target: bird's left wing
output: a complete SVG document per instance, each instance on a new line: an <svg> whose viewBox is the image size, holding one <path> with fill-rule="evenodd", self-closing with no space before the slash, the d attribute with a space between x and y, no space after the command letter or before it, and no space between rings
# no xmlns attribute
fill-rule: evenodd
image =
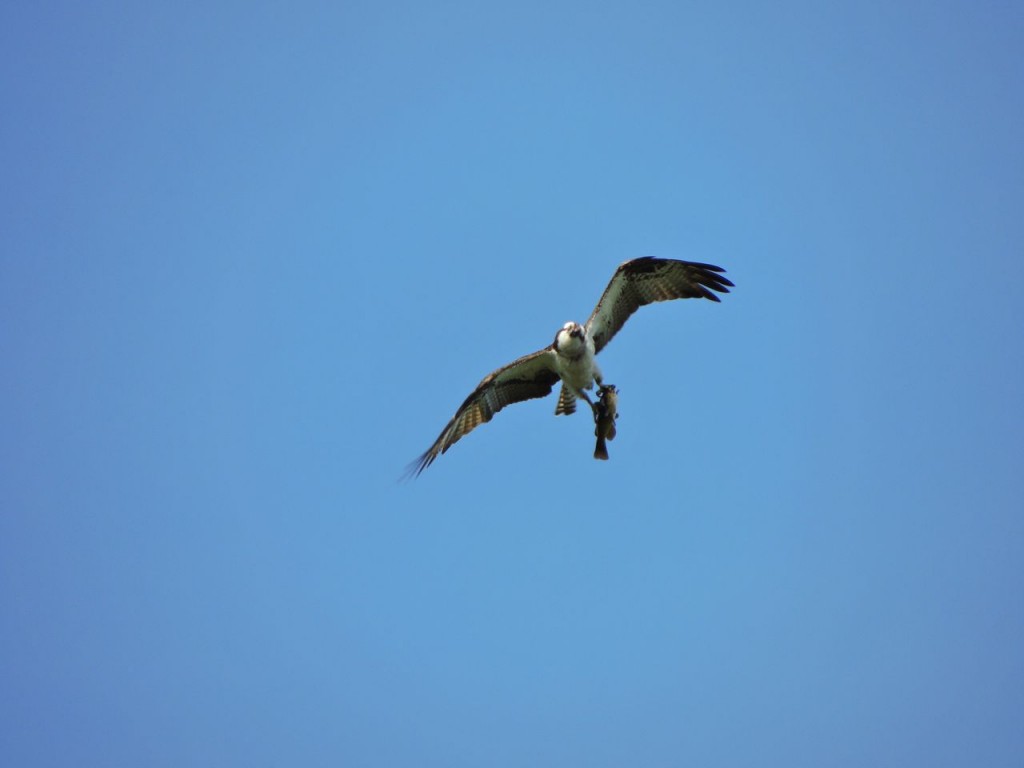
<svg viewBox="0 0 1024 768"><path fill-rule="evenodd" d="M728 293L733 283L721 274L724 270L720 267L704 263L644 257L623 263L618 267L586 324L587 330L595 345L595 352L599 352L621 328L629 317L640 307L654 302L685 298L705 298L716 302L720 301L715 292Z"/></svg>
<svg viewBox="0 0 1024 768"><path fill-rule="evenodd" d="M407 469L407 476L416 477L461 438L483 423L490 421L494 414L510 404L548 395L559 378L555 368L555 354L551 346L522 357L486 376L464 402L430 448L414 461Z"/></svg>

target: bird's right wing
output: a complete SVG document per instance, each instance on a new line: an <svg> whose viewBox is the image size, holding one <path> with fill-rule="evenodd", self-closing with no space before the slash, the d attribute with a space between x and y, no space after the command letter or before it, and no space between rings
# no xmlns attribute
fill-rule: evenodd
<svg viewBox="0 0 1024 768"><path fill-rule="evenodd" d="M548 395L559 380L555 367L555 352L551 346L518 359L498 369L486 376L464 402L430 448L407 467L407 476L416 477L461 438L483 423L490 421L495 413L510 404Z"/></svg>

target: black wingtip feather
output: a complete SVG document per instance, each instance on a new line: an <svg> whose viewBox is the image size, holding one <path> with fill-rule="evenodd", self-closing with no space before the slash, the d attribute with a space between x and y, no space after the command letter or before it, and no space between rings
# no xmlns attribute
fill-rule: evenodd
<svg viewBox="0 0 1024 768"><path fill-rule="evenodd" d="M697 262L689 263L700 270L699 281L701 285L703 297L720 303L720 298L713 291L721 293L730 293L729 288L735 287L732 282L721 274L725 270L720 266Z"/></svg>
<svg viewBox="0 0 1024 768"><path fill-rule="evenodd" d="M426 468L430 466L437 457L431 450L428 450L407 465L398 482L409 482L418 478Z"/></svg>

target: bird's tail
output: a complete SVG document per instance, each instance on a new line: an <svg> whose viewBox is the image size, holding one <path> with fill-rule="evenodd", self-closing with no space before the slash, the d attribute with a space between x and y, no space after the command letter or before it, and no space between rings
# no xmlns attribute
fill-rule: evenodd
<svg viewBox="0 0 1024 768"><path fill-rule="evenodd" d="M576 409L576 396L563 382L560 392L554 415L569 415L575 413Z"/></svg>

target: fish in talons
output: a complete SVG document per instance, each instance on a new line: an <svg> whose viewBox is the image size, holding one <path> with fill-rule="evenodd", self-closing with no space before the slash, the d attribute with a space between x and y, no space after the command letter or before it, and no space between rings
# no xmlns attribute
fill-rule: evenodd
<svg viewBox="0 0 1024 768"><path fill-rule="evenodd" d="M613 440L616 435L616 420L618 416L617 406L618 402L618 389L613 385L608 384L600 387L598 391L598 399L594 409L596 443L594 453L594 458L600 460L608 460L609 456L605 440Z"/></svg>

